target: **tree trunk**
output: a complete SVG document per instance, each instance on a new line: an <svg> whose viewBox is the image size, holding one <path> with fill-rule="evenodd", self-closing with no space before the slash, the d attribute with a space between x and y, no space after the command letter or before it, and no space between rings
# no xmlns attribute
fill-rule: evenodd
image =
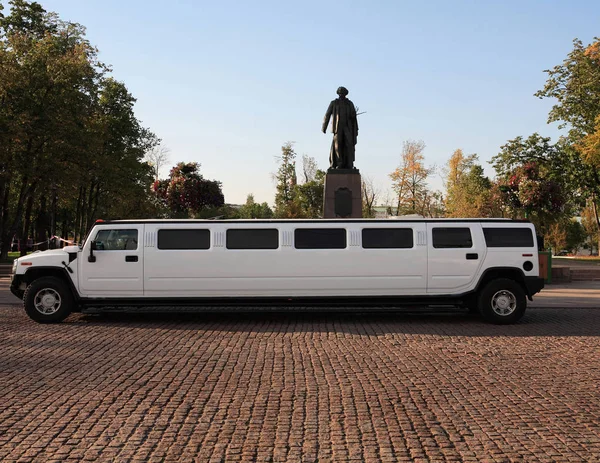
<svg viewBox="0 0 600 463"><path fill-rule="evenodd" d="M0 204L4 204L5 199L5 195L9 192L7 190L8 183L5 177L3 175L0 179ZM0 209L0 231L3 231L4 229L5 218L4 213L4 208Z"/></svg>
<svg viewBox="0 0 600 463"><path fill-rule="evenodd" d="M85 207L84 207L86 203L86 190L84 186L82 186L81 189L81 197L80 216L79 233L82 238L85 236L86 229L85 228L86 224Z"/></svg>
<svg viewBox="0 0 600 463"><path fill-rule="evenodd" d="M92 212L92 219L94 222L97 218L96 214L97 214L98 205L100 192L100 184L99 182L96 186L95 196L94 201Z"/></svg>
<svg viewBox="0 0 600 463"><path fill-rule="evenodd" d="M79 188L79 192L76 205L76 209L74 223L74 241L79 242L81 223L81 207L82 191L83 187L81 185Z"/></svg>
<svg viewBox="0 0 600 463"><path fill-rule="evenodd" d="M10 237L7 229L8 223L9 207L10 187L10 183L6 182L5 188L3 190L2 207L1 214L2 220L0 229L1 235L0 235L2 243L0 249L0 259L7 259L9 250L10 250L11 240L12 237Z"/></svg>
<svg viewBox="0 0 600 463"><path fill-rule="evenodd" d="M64 209L63 210L61 226L61 235L64 239L69 240L69 214L68 210ZM62 242L61 243L61 247L63 247L69 244Z"/></svg>
<svg viewBox="0 0 600 463"><path fill-rule="evenodd" d="M26 207L24 219L24 225L21 231L20 236L20 240L21 245L20 252L20 256L26 255L27 251L27 244L29 236L29 231L31 224L31 219L34 200L33 192L28 196Z"/></svg>
<svg viewBox="0 0 600 463"><path fill-rule="evenodd" d="M94 182L93 181L90 185L89 192L87 199L86 216L86 232L91 228L92 222L92 214L93 198L93 194L95 186Z"/></svg>
<svg viewBox="0 0 600 463"><path fill-rule="evenodd" d="M594 197L592 202L593 206L593 209L596 221L598 232L599 230L599 240L598 244L599 256L600 254L600 221L599 217L597 204L595 199Z"/></svg>
<svg viewBox="0 0 600 463"><path fill-rule="evenodd" d="M6 257L10 246L10 242L19 229L22 219L24 204L30 192L35 190L35 182L28 187L28 177L24 176L22 182L16 207L14 218L11 225L8 229L5 238L3 240L2 251L6 250Z"/></svg>
<svg viewBox="0 0 600 463"><path fill-rule="evenodd" d="M40 199L40 208L38 216L36 222L36 242L40 243L38 247L39 250L44 250L48 249L48 237L47 233L48 227L48 214L46 208L46 198L43 194Z"/></svg>
<svg viewBox="0 0 600 463"><path fill-rule="evenodd" d="M52 191L51 189L52 195L51 211L50 224L50 236L56 236L57 224L56 225L57 219L56 215L57 213L57 191L56 186L53 186Z"/></svg>

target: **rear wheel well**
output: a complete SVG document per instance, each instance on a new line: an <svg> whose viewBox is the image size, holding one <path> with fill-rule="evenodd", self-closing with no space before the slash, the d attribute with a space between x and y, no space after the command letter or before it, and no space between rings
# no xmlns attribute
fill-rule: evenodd
<svg viewBox="0 0 600 463"><path fill-rule="evenodd" d="M477 294L491 281L504 278L512 280L516 282L520 285L527 296L529 295L525 282L523 273L520 269L514 268L493 268L486 271L481 278L478 285L477 290Z"/></svg>

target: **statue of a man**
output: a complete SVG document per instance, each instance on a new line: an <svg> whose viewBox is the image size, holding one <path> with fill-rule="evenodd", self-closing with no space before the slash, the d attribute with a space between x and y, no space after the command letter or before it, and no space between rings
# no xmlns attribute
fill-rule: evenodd
<svg viewBox="0 0 600 463"><path fill-rule="evenodd" d="M355 158L355 146L357 142L358 131L357 114L354 105L350 100L346 98L349 92L345 87L340 87L336 90L339 97L331 102L326 112L322 128L323 133L326 133L330 118L332 118L332 131L334 135L330 152L330 168L337 169L352 169Z"/></svg>

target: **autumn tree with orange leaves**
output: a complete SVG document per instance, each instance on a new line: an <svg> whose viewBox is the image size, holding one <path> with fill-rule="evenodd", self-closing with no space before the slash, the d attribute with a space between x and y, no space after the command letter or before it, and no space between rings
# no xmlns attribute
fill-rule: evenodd
<svg viewBox="0 0 600 463"><path fill-rule="evenodd" d="M461 149L456 149L446 165L446 189L445 208L447 217L485 217L490 216L490 195L491 183L489 179L483 175L483 168L478 163L478 156L475 154L465 155Z"/></svg>
<svg viewBox="0 0 600 463"><path fill-rule="evenodd" d="M423 152L425 148L425 142L409 140L403 143L400 165L389 175L393 183L393 189L396 194L397 210L397 215L418 214L427 216L428 204L431 195L428 188L427 180L434 170L425 166Z"/></svg>

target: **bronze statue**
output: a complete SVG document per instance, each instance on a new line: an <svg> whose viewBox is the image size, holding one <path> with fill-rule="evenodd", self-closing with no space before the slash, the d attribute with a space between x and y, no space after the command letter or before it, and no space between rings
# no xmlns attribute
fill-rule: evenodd
<svg viewBox="0 0 600 463"><path fill-rule="evenodd" d="M330 152L330 169L354 169L353 165L355 158L355 146L357 142L358 131L357 114L353 103L345 97L349 94L347 89L340 86L337 90L338 98L330 103L325 116L322 128L323 133L326 133L330 118L332 117L332 131L334 135Z"/></svg>

